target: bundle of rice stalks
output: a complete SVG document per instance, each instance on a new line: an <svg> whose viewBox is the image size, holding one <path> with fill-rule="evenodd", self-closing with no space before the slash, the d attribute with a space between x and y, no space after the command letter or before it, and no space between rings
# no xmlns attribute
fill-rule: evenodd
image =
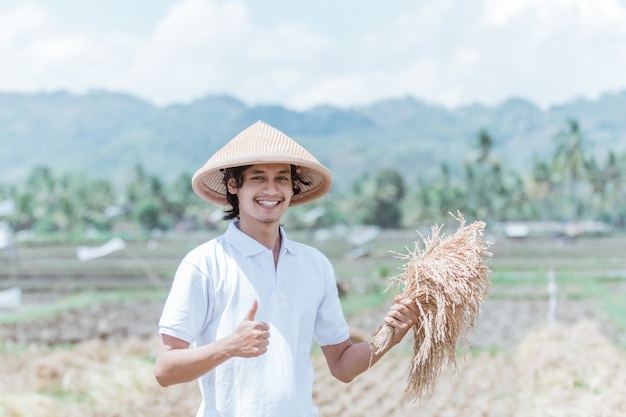
<svg viewBox="0 0 626 417"><path fill-rule="evenodd" d="M419 240L415 244L415 249L407 254L398 254L398 258L408 260L401 275L390 278L389 288L403 289L401 298L414 300L419 309L421 319L413 326L414 340L413 347L414 353L409 372L406 392L414 401L431 393L438 379L444 361L456 368L456 343L461 340L466 350L468 344L467 331L474 326L484 297L488 294L490 286L489 272L486 261L492 254L488 251L490 244L481 238L486 223L477 221L467 226L461 213L457 211L457 217L451 214L460 223L460 227L454 234L447 236L441 233L443 225L431 227L431 237L425 238L420 234L425 248L420 249ZM383 352L388 348L393 332L391 326L383 325L370 342L373 355Z"/></svg>

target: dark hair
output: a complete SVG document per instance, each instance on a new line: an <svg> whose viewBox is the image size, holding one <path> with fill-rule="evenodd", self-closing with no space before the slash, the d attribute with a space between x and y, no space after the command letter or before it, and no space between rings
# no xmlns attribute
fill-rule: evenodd
<svg viewBox="0 0 626 417"><path fill-rule="evenodd" d="M239 189L243 184L243 172L253 165L247 165L245 166L241 166L223 169L223 183L226 189L226 199L231 208L230 210L225 210L223 220L228 220L236 218L239 218L239 205L238 196L235 194L231 194L228 190L228 184L231 178L235 180L235 186ZM291 165L291 174L293 194L295 195L301 193L301 185L310 185L310 182L304 180L295 165Z"/></svg>

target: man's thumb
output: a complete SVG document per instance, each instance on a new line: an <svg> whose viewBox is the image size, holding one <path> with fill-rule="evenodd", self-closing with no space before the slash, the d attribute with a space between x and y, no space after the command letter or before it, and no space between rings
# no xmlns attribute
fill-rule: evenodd
<svg viewBox="0 0 626 417"><path fill-rule="evenodd" d="M258 301L255 299L248 313L245 318L245 320L247 320L254 321L256 312L257 312L258 306Z"/></svg>

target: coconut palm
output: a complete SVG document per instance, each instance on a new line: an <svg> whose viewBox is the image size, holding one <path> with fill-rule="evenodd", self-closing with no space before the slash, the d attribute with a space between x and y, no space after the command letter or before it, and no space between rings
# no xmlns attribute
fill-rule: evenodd
<svg viewBox="0 0 626 417"><path fill-rule="evenodd" d="M375 224L387 228L396 228L401 225L402 217L402 212L400 204L406 193L404 181L402 177L396 170L390 169L384 169L379 171L375 179L376 189L374 214Z"/></svg>
<svg viewBox="0 0 626 417"><path fill-rule="evenodd" d="M478 133L478 144L479 156L476 162L484 162L488 160L490 156L491 150L493 146L493 140L488 130L486 129L481 129Z"/></svg>
<svg viewBox="0 0 626 417"><path fill-rule="evenodd" d="M614 225L623 228L626 226L626 209L624 209L626 202L626 188L623 186L626 181L626 153L622 156L621 160L612 150L608 156L606 166L604 170L605 192L607 214Z"/></svg>
<svg viewBox="0 0 626 417"><path fill-rule="evenodd" d="M358 223L376 225L386 228L395 228L401 225L403 216L401 203L405 196L406 190L404 180L400 174L393 169L382 169L377 172L375 177L371 177L367 175L354 183L352 187L353 200L348 209L350 213L350 219Z"/></svg>
<svg viewBox="0 0 626 417"><path fill-rule="evenodd" d="M464 213L468 218L493 219L506 217L509 211L504 208L507 206L510 193L506 185L506 178L508 173L504 171L500 161L492 155L493 139L488 130L483 129L478 132L476 146L478 156L465 162L466 206Z"/></svg>
<svg viewBox="0 0 626 417"><path fill-rule="evenodd" d="M553 167L557 175L560 175L560 181L567 196L566 201L567 203L563 214L574 220L580 216L582 209L582 205L580 193L582 182L587 176L587 165L585 162L585 146L578 121L572 118L568 123L567 129L558 133L554 138L557 143L553 159Z"/></svg>
<svg viewBox="0 0 626 417"><path fill-rule="evenodd" d="M548 163L542 159L535 158L528 182L528 189L530 196L537 204L535 215L541 220L553 219L554 214L553 201L554 185L553 173Z"/></svg>

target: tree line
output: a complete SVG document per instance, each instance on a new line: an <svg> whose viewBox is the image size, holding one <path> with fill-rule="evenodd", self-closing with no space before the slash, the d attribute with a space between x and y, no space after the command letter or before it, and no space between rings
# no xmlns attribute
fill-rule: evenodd
<svg viewBox="0 0 626 417"><path fill-rule="evenodd" d="M430 178L420 178L417 186L407 189L402 175L392 169L383 170L372 178L364 177L354 188L354 209L360 212L362 221L387 227L441 223L446 213L460 211L469 219L481 219L494 222L533 221L561 221L574 222L584 220L601 221L623 231L626 225L626 154L619 155L610 150L602 159L594 155L590 140L582 134L578 120L569 120L564 128L552 138L555 145L553 155L535 156L531 169L520 173L510 170L493 152L494 139L488 130L484 129L477 133L474 145L474 155L466 159L461 170L454 174L452 168L445 163L441 165L438 174Z"/></svg>
<svg viewBox="0 0 626 417"><path fill-rule="evenodd" d="M314 203L289 210L284 221L295 227L319 227L342 223L357 225L375 225L385 228L413 227L441 223L448 213L460 210L467 219L482 219L490 222L595 220L607 223L618 229L626 227L626 154L619 155L611 151L603 158L597 158L589 148L590 143L581 131L578 120L570 120L554 138L555 152L544 157L536 156L530 169L523 172L510 171L493 151L494 138L486 128L476 134L473 155L467 158L460 168L443 163L437 173L427 178L418 178L414 184L410 184L410 175L390 167L365 173L343 194L332 192ZM92 233L144 233L156 230L190 230L214 227L220 222L219 208L211 206L196 196L191 187L191 174L185 173L169 183L147 172L140 163L131 169L125 184L115 185L106 179L94 178L78 173L58 175L48 166L37 166L21 184L0 184L0 200L13 200L14 212L3 216L16 231L27 230L37 234L55 233L82 238ZM306 214L315 209L317 214L313 217Z"/></svg>

